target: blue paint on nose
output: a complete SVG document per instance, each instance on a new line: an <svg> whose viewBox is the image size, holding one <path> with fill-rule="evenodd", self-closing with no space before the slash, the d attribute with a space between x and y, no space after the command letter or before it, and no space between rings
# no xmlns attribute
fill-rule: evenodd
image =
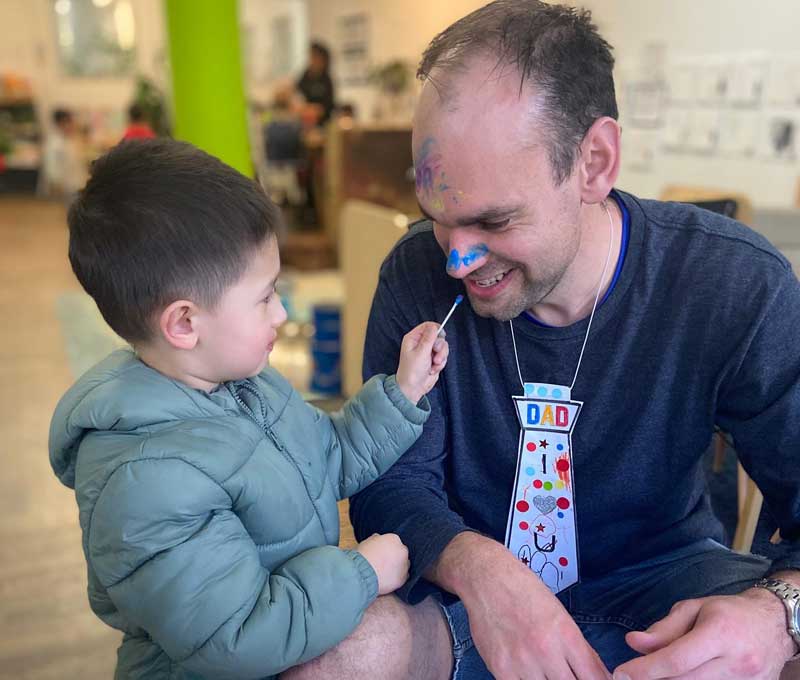
<svg viewBox="0 0 800 680"><path fill-rule="evenodd" d="M460 255L457 249L453 249L450 253L447 264L447 271L456 271L460 268L461 264L461 260Z"/></svg>

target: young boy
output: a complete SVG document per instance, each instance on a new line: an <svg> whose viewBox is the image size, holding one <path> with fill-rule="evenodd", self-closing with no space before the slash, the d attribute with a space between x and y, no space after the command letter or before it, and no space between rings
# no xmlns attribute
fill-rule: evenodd
<svg viewBox="0 0 800 680"><path fill-rule="evenodd" d="M90 179L69 211L69 257L76 275L111 327L134 348L115 352L79 379L60 401L51 424L50 455L53 469L64 484L75 489L87 563L91 607L103 621L125 633L118 655L117 679L264 678L317 656L351 633L376 595L392 592L404 582L409 565L407 551L396 535L372 536L352 550L338 549L339 523L336 501L357 492L385 471L417 438L430 409L426 397L445 364L448 350L434 323L421 324L404 337L397 375L372 378L341 412L328 416L308 404L266 363L285 313L274 287L280 264L275 236L280 214L256 184L216 159L187 144L161 138L123 143L95 162Z"/></svg>

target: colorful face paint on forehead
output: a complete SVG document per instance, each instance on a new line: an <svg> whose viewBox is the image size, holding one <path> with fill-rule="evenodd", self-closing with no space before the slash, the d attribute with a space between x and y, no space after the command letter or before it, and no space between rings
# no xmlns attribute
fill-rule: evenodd
<svg viewBox="0 0 800 680"><path fill-rule="evenodd" d="M449 200L457 206L465 195L463 191L455 190L446 179L446 174L443 167L443 156L436 148L437 144L434 138L428 136L420 145L415 162L415 181L417 197L424 199L430 209L441 212L445 210L445 201Z"/></svg>
<svg viewBox="0 0 800 680"><path fill-rule="evenodd" d="M447 265L447 271L452 272L458 271L463 266L468 267L486 257L489 251L488 247L484 244L476 244L469 249L463 256L457 249L452 249L449 255Z"/></svg>

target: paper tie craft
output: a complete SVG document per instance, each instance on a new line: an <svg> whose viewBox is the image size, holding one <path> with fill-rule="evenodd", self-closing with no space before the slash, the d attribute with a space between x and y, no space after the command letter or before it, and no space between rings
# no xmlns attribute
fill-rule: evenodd
<svg viewBox="0 0 800 680"><path fill-rule="evenodd" d="M538 575L555 594L579 582L577 542L577 527L575 514L571 434L583 403L571 400L571 389L565 386L539 383L524 383L524 396L513 396L516 412L521 426L517 467L505 541L506 546L522 562Z"/></svg>

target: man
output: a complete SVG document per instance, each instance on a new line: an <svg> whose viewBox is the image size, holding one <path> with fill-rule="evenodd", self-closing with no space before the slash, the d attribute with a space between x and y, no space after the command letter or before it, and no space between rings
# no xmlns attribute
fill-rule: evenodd
<svg viewBox="0 0 800 680"><path fill-rule="evenodd" d="M800 340L800 287L786 260L764 239L732 220L684 205L645 201L613 189L621 158L610 48L583 11L526 0L498 0L459 21L435 38L423 56L419 74L424 83L412 131L418 198L426 217L395 248L383 265L368 329L364 365L365 378L397 361L399 331L425 318L443 318L458 293L469 297L447 324L451 361L431 399L432 413L421 439L390 471L353 501L351 513L357 536L396 531L409 547L413 568L400 598L376 601L352 637L319 661L307 677L390 678L603 678L776 678L799 647L788 630L787 611L775 587L751 587L768 574L789 592L800 585L800 549L773 564L761 557L733 553L719 544L723 532L710 507L701 461L716 423L734 435L741 461L763 492L785 540L800 538ZM552 453L558 422L531 441L519 405L547 408L546 400L524 402L536 383L565 408L580 409L565 457ZM522 464L532 444L541 455L541 467ZM551 483L554 461L566 460L567 472ZM514 542L518 527L533 537L529 545Z"/></svg>

